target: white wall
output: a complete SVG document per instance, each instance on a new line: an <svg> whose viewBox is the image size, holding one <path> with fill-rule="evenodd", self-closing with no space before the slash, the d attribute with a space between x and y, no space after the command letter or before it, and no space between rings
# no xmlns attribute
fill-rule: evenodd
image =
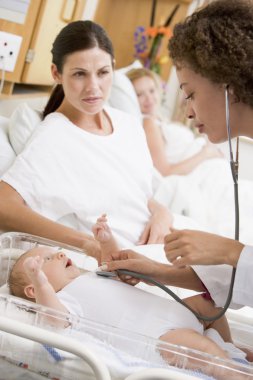
<svg viewBox="0 0 253 380"><path fill-rule="evenodd" d="M82 18L84 20L93 20L94 18L94 17L98 3L98 0L87 0L85 6Z"/></svg>

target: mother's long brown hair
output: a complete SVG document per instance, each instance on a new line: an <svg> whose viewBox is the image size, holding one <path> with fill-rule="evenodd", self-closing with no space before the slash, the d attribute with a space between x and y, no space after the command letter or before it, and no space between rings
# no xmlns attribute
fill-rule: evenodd
<svg viewBox="0 0 253 380"><path fill-rule="evenodd" d="M89 20L83 21L76 21L69 24L62 29L55 39L51 52L53 56L52 61L56 66L59 73L62 73L63 67L67 56L77 51L86 50L97 47L111 55L113 66L114 58L114 52L111 40L110 40L105 31L101 26ZM61 84L57 84L53 90L43 112L43 119L49 114L55 111L61 104L64 98L64 92Z"/></svg>

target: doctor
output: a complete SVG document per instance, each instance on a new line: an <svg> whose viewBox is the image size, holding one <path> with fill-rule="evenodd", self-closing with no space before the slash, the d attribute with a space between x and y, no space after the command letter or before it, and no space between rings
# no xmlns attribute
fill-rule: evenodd
<svg viewBox="0 0 253 380"><path fill-rule="evenodd" d="M227 140L225 101L225 94L227 90L229 101L229 106L231 137L246 136L253 138L253 0L217 0L197 12L175 27L173 36L169 43L169 52L176 67L181 90L184 92L187 103L187 117L193 120L200 133L205 133L211 142L218 143ZM226 300L231 277L232 267L237 267L233 296L233 302L239 306L245 305L253 306L253 247L246 246L238 241L199 231L175 230L165 237L165 250L167 258L175 265L171 267L145 259L132 252L127 252L119 258L124 260L112 262L107 265L110 270L124 268L149 275L164 283L199 290L207 288L217 305L222 306ZM127 281L134 283L134 278Z"/></svg>

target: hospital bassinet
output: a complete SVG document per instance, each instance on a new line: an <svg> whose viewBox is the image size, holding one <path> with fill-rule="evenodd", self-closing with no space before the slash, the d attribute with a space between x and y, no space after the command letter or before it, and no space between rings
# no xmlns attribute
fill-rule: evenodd
<svg viewBox="0 0 253 380"><path fill-rule="evenodd" d="M230 361L225 361L195 351L172 345L127 331L51 310L45 307L8 295L6 283L10 269L17 257L23 252L35 246L44 245L62 247L71 258L81 267L90 269L90 259L75 248L45 239L21 233L7 233L0 236L0 283L1 287L0 302L0 380L23 379L29 380L44 379L74 380L85 379L117 380L158 379L249 379L253 378L253 366ZM237 337L241 337L240 331L247 331L247 346L253 348L253 328L248 321L240 322L235 319L233 329L240 332ZM47 315L68 321L71 327L63 330L49 324ZM162 350L170 353L173 361L173 367L163 360L160 354ZM186 369L189 362L193 363L194 369L190 370ZM133 357L133 346L135 354Z"/></svg>

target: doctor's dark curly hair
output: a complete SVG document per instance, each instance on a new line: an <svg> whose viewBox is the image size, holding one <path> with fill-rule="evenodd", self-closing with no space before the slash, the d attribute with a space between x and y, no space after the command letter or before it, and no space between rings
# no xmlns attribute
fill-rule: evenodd
<svg viewBox="0 0 253 380"><path fill-rule="evenodd" d="M169 52L172 59L177 68L186 66L215 83L220 84L229 84L238 99L253 108L253 0L216 0L187 18L184 22L180 23L175 26L173 37L169 40Z"/></svg>

